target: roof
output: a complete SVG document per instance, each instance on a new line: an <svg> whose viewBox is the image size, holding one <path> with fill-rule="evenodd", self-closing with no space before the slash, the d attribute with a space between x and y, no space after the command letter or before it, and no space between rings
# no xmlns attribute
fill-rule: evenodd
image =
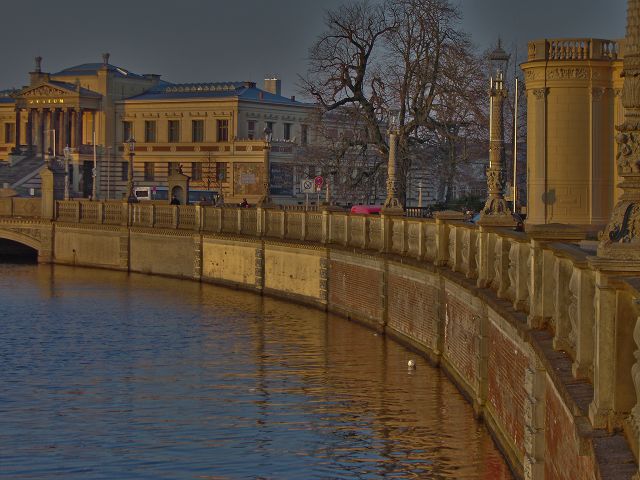
<svg viewBox="0 0 640 480"><path fill-rule="evenodd" d="M188 83L182 84L162 83L144 93L131 97L125 100L144 101L186 99L229 98L238 98L239 100L256 101L275 104L303 106L309 106L308 104L294 100L280 95L276 95L258 88L254 82L236 82Z"/></svg>
<svg viewBox="0 0 640 480"><path fill-rule="evenodd" d="M15 100L11 95L19 91L15 89L7 89L5 90L0 90L0 104L11 103L15 103Z"/></svg>
<svg viewBox="0 0 640 480"><path fill-rule="evenodd" d="M76 77L78 76L97 75L98 70L100 70L104 67L104 63L86 63L64 69L58 72L51 74L51 76L71 76ZM106 64L108 70L119 77L126 78L135 78L140 79L147 78L143 75L137 74L120 67L109 64Z"/></svg>
<svg viewBox="0 0 640 480"><path fill-rule="evenodd" d="M55 80L51 80L46 83L54 85L67 90L77 91L77 85L73 83L57 81ZM103 96L98 93L80 86L80 95L87 97L94 97L99 98Z"/></svg>

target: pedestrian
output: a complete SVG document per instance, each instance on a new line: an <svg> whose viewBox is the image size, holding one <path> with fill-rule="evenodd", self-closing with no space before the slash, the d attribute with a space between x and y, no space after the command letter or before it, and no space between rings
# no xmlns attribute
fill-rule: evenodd
<svg viewBox="0 0 640 480"><path fill-rule="evenodd" d="M180 202L178 198L174 195L172 195L172 198L170 202L171 205L180 205Z"/></svg>
<svg viewBox="0 0 640 480"><path fill-rule="evenodd" d="M250 205L249 204L246 198L243 198L243 200L240 205L240 207L245 208L249 208Z"/></svg>

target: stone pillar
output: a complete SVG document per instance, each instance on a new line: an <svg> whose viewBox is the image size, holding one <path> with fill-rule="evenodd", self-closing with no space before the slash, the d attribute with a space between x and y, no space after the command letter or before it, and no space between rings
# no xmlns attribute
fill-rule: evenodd
<svg viewBox="0 0 640 480"><path fill-rule="evenodd" d="M398 197L398 183L396 175L397 165L397 156L396 152L397 146L397 136L399 132L396 118L392 117L388 130L389 138L388 178L387 179L387 196L382 209L383 213L387 215L402 215L404 211L402 203Z"/></svg>
<svg viewBox="0 0 640 480"><path fill-rule="evenodd" d="M83 118L83 113L82 109L75 110L75 135L74 148L79 148L83 143L83 124L82 126Z"/></svg>
<svg viewBox="0 0 640 480"><path fill-rule="evenodd" d="M20 147L21 143L20 141L21 133L21 109L17 107L16 106L15 113L15 145L16 151L18 151Z"/></svg>
<svg viewBox="0 0 640 480"><path fill-rule="evenodd" d="M31 153L33 146L33 112L35 112L31 109L28 109L27 125L26 138L26 143L29 150Z"/></svg>
<svg viewBox="0 0 640 480"><path fill-rule="evenodd" d="M51 140L51 149L54 156L58 155L58 150L60 141L59 128L59 110L55 108L51 110L51 115L50 130L53 130L49 133Z"/></svg>
<svg viewBox="0 0 640 480"><path fill-rule="evenodd" d="M505 161L503 107L506 96L502 71L498 71L496 79L492 83L490 95L491 99L490 140L489 165L486 172L487 177L488 197L481 214L479 224L513 226L515 222L503 195L505 185L504 178Z"/></svg>
<svg viewBox="0 0 640 480"><path fill-rule="evenodd" d="M63 115L62 138L61 144L63 148L70 145L70 141L69 116L69 109L64 107L63 111Z"/></svg>
<svg viewBox="0 0 640 480"><path fill-rule="evenodd" d="M40 149L43 160L45 157L45 109L38 109L38 123L39 125L38 140L40 144Z"/></svg>

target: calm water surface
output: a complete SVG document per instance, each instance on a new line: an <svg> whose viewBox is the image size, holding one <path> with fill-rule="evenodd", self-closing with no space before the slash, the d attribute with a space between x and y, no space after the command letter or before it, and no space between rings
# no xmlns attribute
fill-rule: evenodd
<svg viewBox="0 0 640 480"><path fill-rule="evenodd" d="M114 272L46 266L0 264L0 478L21 479L332 479L417 478L440 479L511 479L508 469L484 427L473 420L472 409L439 371L402 347L348 321L307 308L247 293L190 282ZM414 357L418 369L410 373L405 364Z"/></svg>

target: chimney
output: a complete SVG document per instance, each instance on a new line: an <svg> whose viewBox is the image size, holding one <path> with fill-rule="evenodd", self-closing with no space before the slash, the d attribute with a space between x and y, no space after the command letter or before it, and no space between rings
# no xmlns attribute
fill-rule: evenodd
<svg viewBox="0 0 640 480"><path fill-rule="evenodd" d="M296 100L296 99L295 95L292 95L291 97L291 101L295 102Z"/></svg>
<svg viewBox="0 0 640 480"><path fill-rule="evenodd" d="M273 77L271 78L265 78L264 83L264 90L280 97L281 93L281 80L277 78Z"/></svg>
<svg viewBox="0 0 640 480"><path fill-rule="evenodd" d="M110 54L108 53L104 53L102 54L103 62L103 66L107 66L109 63Z"/></svg>

